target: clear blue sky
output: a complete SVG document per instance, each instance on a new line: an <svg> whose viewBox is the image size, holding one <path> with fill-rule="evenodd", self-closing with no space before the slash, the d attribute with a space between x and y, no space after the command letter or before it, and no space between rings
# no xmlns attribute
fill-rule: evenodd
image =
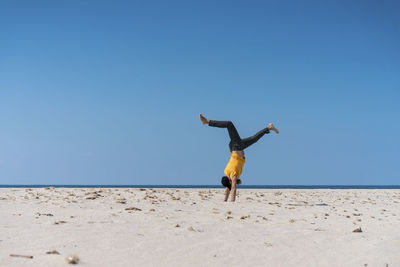
<svg viewBox="0 0 400 267"><path fill-rule="evenodd" d="M282 133L265 135L258 143L246 150L246 160L242 180L246 185L299 184L400 184L400 16L400 1L98 1L0 1L0 184L218 184L229 157L228 136L225 130L202 126L198 119L199 111L211 119L233 120L242 137L248 137L273 121Z"/></svg>

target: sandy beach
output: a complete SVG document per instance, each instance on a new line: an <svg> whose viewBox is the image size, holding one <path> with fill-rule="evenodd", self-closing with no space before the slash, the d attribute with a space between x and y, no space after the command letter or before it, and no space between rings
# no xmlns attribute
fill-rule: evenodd
<svg viewBox="0 0 400 267"><path fill-rule="evenodd" d="M86 266L353 266L400 266L400 190L258 190L240 189L236 203L223 202L223 189L151 189L99 188L2 188L0 192L0 266L69 266L65 259L73 254L80 258L77 265Z"/></svg>

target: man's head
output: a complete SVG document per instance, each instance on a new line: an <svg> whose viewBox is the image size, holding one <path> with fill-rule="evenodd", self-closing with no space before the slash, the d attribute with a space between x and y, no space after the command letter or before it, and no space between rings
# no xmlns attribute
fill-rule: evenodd
<svg viewBox="0 0 400 267"><path fill-rule="evenodd" d="M225 187L229 188L230 191L231 189L231 181L229 177L225 176L223 176L221 180L222 185ZM242 183L240 179L237 179L237 185L240 185Z"/></svg>
<svg viewBox="0 0 400 267"><path fill-rule="evenodd" d="M229 188L230 191L231 188L231 183L229 177L225 176L223 176L221 180L222 185L225 187Z"/></svg>

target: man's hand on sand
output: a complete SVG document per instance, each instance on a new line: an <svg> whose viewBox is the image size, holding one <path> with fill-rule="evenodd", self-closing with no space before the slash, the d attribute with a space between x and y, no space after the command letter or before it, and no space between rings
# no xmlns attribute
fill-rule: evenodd
<svg viewBox="0 0 400 267"><path fill-rule="evenodd" d="M279 130L275 128L273 124L271 123L267 126L267 130L268 128L271 132L271 130L277 132L275 133L279 134Z"/></svg>

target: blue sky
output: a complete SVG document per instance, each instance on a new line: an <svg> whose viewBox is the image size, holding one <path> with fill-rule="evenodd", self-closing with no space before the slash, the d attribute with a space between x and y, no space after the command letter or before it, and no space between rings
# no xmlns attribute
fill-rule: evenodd
<svg viewBox="0 0 400 267"><path fill-rule="evenodd" d="M225 130L202 126L197 118L200 111L210 119L233 120L243 138L249 136L273 121L282 134L268 134L247 150L242 180L246 185L301 184L399 184L400 132L399 116L400 112L400 5L397 1L0 1L0 146L0 184L218 184L229 157L228 136Z"/></svg>

